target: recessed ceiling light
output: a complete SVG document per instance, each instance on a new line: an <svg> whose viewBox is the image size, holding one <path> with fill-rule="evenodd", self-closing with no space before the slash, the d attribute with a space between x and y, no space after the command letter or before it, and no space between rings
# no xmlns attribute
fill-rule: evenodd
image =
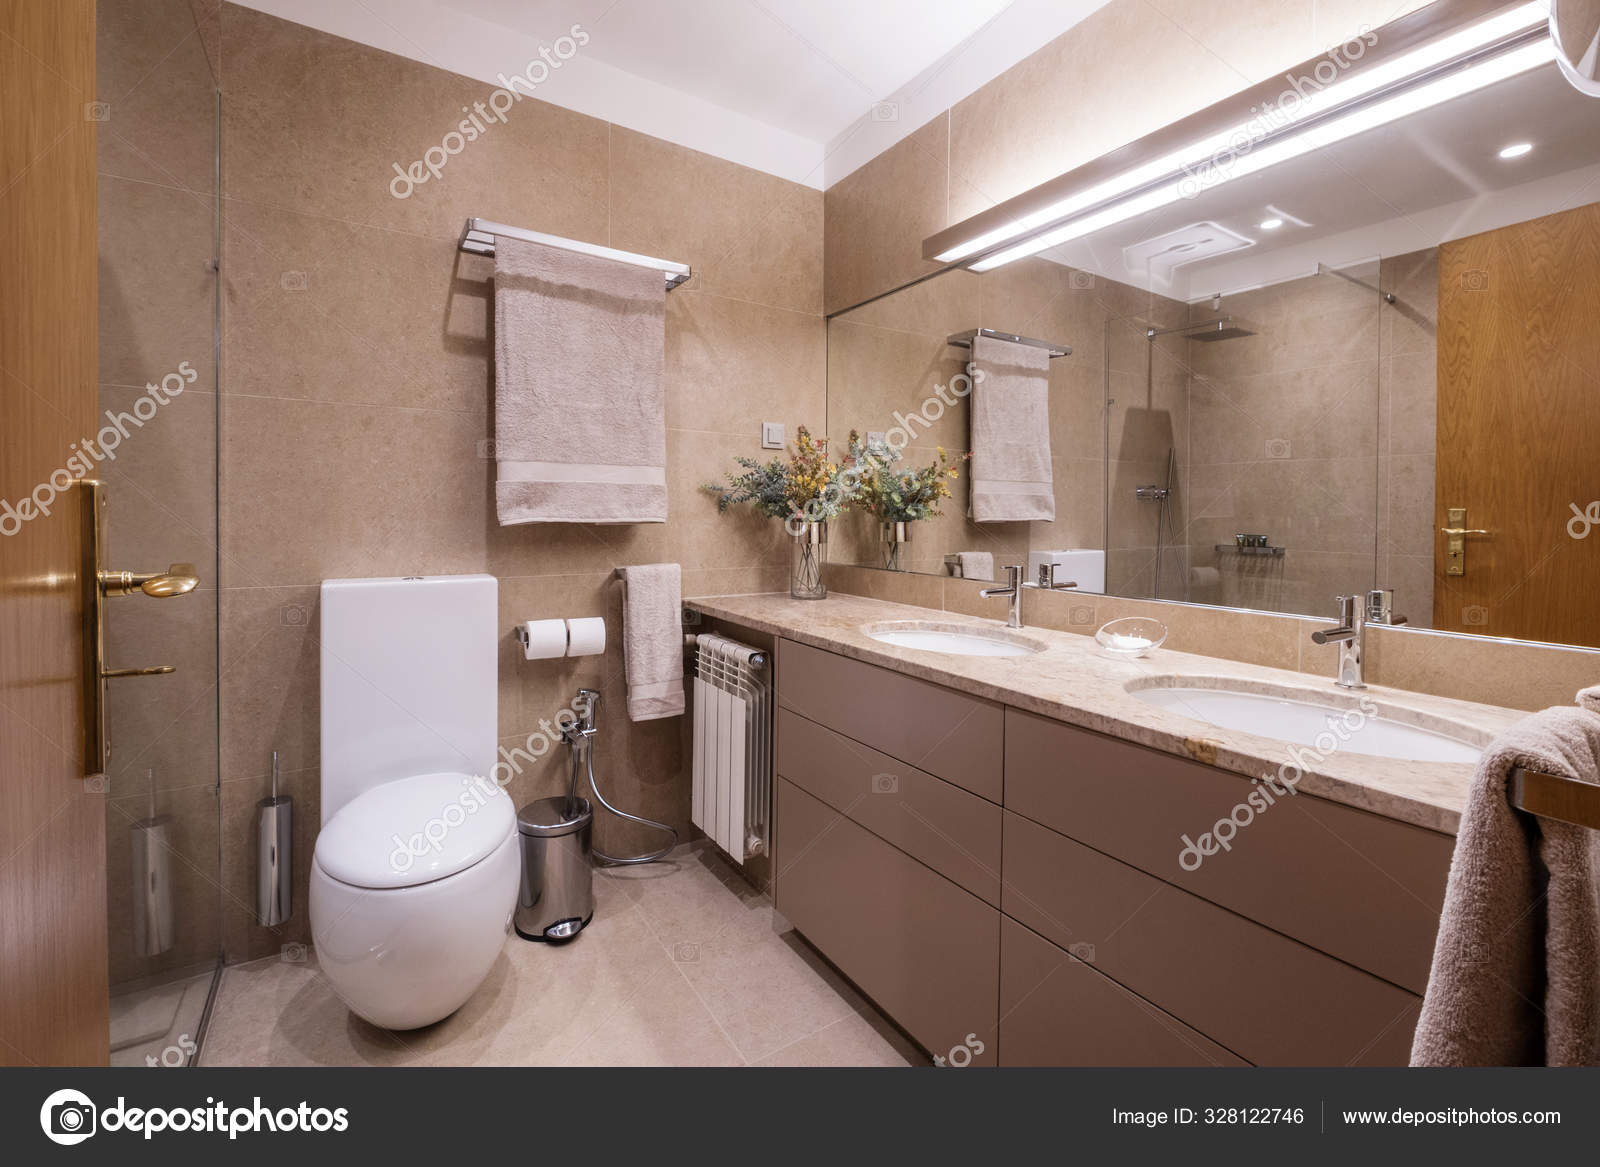
<svg viewBox="0 0 1600 1167"><path fill-rule="evenodd" d="M1531 143L1524 142L1508 145L1499 151L1499 158L1504 159L1513 159L1528 154L1533 148Z"/></svg>
<svg viewBox="0 0 1600 1167"><path fill-rule="evenodd" d="M1259 228L1263 230L1274 230L1279 228L1283 225L1284 219L1277 217L1271 217L1264 220L1259 223Z"/></svg>

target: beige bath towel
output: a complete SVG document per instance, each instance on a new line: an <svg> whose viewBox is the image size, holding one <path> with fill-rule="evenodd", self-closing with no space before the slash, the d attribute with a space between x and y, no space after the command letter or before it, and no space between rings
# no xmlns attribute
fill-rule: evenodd
<svg viewBox="0 0 1600 1167"><path fill-rule="evenodd" d="M683 641L681 609L681 572L678 564L653 564L625 568L623 632L628 711L633 722L681 715L685 708L683 677Z"/></svg>
<svg viewBox="0 0 1600 1167"><path fill-rule="evenodd" d="M980 335L972 340L972 359L982 377L973 386L970 397L972 450L970 514L976 522L1054 521L1055 507L1050 441L1047 350Z"/></svg>
<svg viewBox="0 0 1600 1167"><path fill-rule="evenodd" d="M501 236L495 243L495 402L496 510L501 525L541 522L623 523L664 522L667 516L664 392L664 277L660 271Z"/></svg>
<svg viewBox="0 0 1600 1167"><path fill-rule="evenodd" d="M993 554L988 552L965 551L956 553L962 578L971 580L994 581L994 565Z"/></svg>
<svg viewBox="0 0 1600 1167"><path fill-rule="evenodd" d="M1519 765L1600 784L1600 713L1585 705L1587 690L1579 695L1580 707L1549 709L1521 721L1496 740L1481 758L1458 836L1428 985L1410 1061L1417 1066L1600 1064L1600 832L1511 810L1505 786L1510 770Z"/></svg>

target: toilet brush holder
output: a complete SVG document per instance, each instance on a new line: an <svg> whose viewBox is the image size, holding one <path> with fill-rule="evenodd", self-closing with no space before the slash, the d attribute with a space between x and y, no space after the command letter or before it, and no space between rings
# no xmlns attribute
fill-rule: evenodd
<svg viewBox="0 0 1600 1167"><path fill-rule="evenodd" d="M136 955L147 957L163 954L173 946L175 938L175 920L172 885L171 854L171 833L173 821L170 815L157 815L154 778L152 770L147 772L150 788L149 816L130 826L132 946Z"/></svg>
<svg viewBox="0 0 1600 1167"><path fill-rule="evenodd" d="M257 828L257 884L256 915L258 925L273 926L286 922L292 913L292 798L278 793L279 766L278 755L274 752L272 762L272 794L258 803Z"/></svg>

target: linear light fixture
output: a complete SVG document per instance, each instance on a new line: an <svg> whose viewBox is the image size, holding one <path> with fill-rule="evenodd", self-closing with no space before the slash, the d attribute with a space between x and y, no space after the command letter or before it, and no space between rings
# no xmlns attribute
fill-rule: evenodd
<svg viewBox="0 0 1600 1167"><path fill-rule="evenodd" d="M971 270L985 271L1164 205L1190 194L1258 171L1552 61L1556 53L1548 33L1548 7L1542 2L1519 5L1336 80L1288 75L1281 95L1251 108L1249 119L1215 132L1055 200L938 252L934 258L950 264L972 256ZM1226 166L1214 164L1222 156L1230 159Z"/></svg>

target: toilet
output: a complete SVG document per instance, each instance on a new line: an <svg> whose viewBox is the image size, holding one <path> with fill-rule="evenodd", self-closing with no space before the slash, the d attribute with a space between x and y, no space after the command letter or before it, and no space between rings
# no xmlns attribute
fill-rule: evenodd
<svg viewBox="0 0 1600 1167"><path fill-rule="evenodd" d="M489 575L327 580L321 584L321 823L310 875L310 920L319 966L350 1010L379 1027L401 1030L432 1024L455 1012L480 986L503 947L518 897L520 863L514 806L490 776L495 762L497 718L497 581Z"/></svg>

